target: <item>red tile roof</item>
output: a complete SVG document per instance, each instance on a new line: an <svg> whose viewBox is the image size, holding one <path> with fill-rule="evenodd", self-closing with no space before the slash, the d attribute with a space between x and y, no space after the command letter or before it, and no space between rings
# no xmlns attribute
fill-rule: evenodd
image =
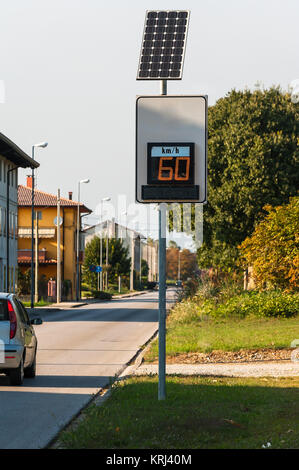
<svg viewBox="0 0 299 470"><path fill-rule="evenodd" d="M57 206L57 195L50 194L36 189L34 191L34 205L37 207L42 207ZM18 189L18 205L22 207L31 207L32 196L32 192L31 188L19 184ZM78 207L78 202L68 199L60 197L61 207ZM86 207L83 203L80 203L80 213L91 213L92 211Z"/></svg>

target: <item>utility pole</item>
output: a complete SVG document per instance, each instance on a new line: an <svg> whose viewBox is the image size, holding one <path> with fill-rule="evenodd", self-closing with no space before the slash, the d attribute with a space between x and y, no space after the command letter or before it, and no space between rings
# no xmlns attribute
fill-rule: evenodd
<svg viewBox="0 0 299 470"><path fill-rule="evenodd" d="M178 253L178 280L180 280L180 274L181 276L180 272L181 270L180 255L180 247L177 249L179 250Z"/></svg>
<svg viewBox="0 0 299 470"><path fill-rule="evenodd" d="M57 204L57 303L61 303L61 249L60 218L60 189L58 189Z"/></svg>
<svg viewBox="0 0 299 470"><path fill-rule="evenodd" d="M132 233L131 240L131 261L130 278L130 290L133 291L134 289L134 265L135 261L134 252L135 248L134 239L134 233Z"/></svg>
<svg viewBox="0 0 299 470"><path fill-rule="evenodd" d="M35 240L36 238L35 245L35 291L34 295L35 303L38 303L38 260L39 262L38 255L38 211L35 211L36 228L35 233Z"/></svg>
<svg viewBox="0 0 299 470"><path fill-rule="evenodd" d="M108 261L109 243L108 234L108 221L107 221L106 238L106 281L105 290L108 290Z"/></svg>

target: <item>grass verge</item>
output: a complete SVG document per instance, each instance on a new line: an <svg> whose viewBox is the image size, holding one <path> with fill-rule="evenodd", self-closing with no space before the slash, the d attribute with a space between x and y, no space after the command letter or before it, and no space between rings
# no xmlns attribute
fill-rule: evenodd
<svg viewBox="0 0 299 470"><path fill-rule="evenodd" d="M234 318L221 318L219 319L211 318L194 321L187 323L181 323L171 318L171 313L167 323L166 356L175 356L182 353L199 352L207 353L215 350L230 351L238 351L242 349L260 349L264 348L275 349L289 348L293 340L299 338L299 318L257 318L253 317L240 319ZM158 340L156 339L151 346L144 358L145 361L152 362L158 358Z"/></svg>
<svg viewBox="0 0 299 470"><path fill-rule="evenodd" d="M112 393L103 406L90 405L84 412L84 418L78 425L75 430L63 432L58 439L65 447L71 449L87 448L92 449L233 449L260 449L270 443L271 448L299 448L299 378L211 378L167 376L167 396L165 401L158 401L158 377L150 377L134 377L116 384Z"/></svg>

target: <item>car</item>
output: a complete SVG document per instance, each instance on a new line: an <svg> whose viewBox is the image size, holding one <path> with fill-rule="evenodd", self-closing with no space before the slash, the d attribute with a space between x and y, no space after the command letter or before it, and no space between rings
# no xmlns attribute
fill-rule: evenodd
<svg viewBox="0 0 299 470"><path fill-rule="evenodd" d="M9 375L11 385L22 385L24 377L34 378L36 374L36 364L37 340L33 325L42 324L41 318L37 317L32 320L30 320L25 307L15 294L0 293L0 373Z"/></svg>
<svg viewBox="0 0 299 470"><path fill-rule="evenodd" d="M155 288L153 289L158 290L159 290L159 282L156 282ZM168 287L166 283L165 284L165 289L169 288Z"/></svg>

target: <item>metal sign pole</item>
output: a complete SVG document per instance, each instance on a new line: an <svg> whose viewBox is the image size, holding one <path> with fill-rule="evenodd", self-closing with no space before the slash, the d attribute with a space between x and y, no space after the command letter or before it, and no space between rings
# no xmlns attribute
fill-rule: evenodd
<svg viewBox="0 0 299 470"><path fill-rule="evenodd" d="M158 396L158 400L165 400L166 396L166 204L160 204L159 207L159 373ZM167 80L161 80L161 95L167 95Z"/></svg>

